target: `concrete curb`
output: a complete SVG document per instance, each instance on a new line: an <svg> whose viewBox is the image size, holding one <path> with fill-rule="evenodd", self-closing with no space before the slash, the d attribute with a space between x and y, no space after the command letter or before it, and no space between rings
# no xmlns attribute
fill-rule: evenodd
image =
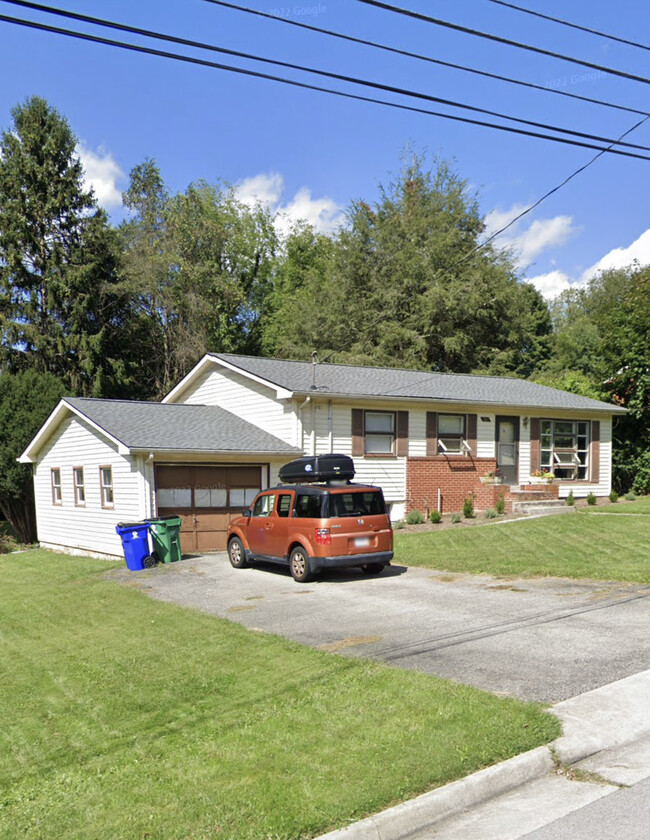
<svg viewBox="0 0 650 840"><path fill-rule="evenodd" d="M553 771L557 761L572 764L603 750L631 742L650 732L650 670L649 670L556 704L551 710L563 723L564 735L548 746L543 746L519 755L343 828L321 836L315 840L402 840L439 822L476 806Z"/></svg>
<svg viewBox="0 0 650 840"><path fill-rule="evenodd" d="M380 840L406 838L413 833L491 798L507 792L552 770L554 763L548 747L540 747L519 755L413 799L344 828L321 836L318 840Z"/></svg>

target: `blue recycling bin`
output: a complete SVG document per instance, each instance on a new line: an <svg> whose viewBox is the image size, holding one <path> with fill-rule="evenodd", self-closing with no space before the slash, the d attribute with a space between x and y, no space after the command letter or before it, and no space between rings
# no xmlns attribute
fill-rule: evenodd
<svg viewBox="0 0 650 840"><path fill-rule="evenodd" d="M148 535L149 527L147 523L140 522L136 523L119 523L116 527L117 534L121 537L127 568L132 571L138 571L143 570L146 566L146 559L150 557L149 550Z"/></svg>

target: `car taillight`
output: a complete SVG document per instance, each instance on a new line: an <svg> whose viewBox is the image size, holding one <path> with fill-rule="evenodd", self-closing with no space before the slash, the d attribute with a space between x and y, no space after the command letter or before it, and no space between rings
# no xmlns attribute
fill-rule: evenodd
<svg viewBox="0 0 650 840"><path fill-rule="evenodd" d="M315 531L315 540L316 544L321 545L331 545L331 536L329 528L316 528Z"/></svg>

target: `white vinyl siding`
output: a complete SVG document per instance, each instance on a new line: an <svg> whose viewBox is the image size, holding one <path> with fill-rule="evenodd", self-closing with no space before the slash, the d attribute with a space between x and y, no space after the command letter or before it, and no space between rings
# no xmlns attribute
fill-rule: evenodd
<svg viewBox="0 0 650 840"><path fill-rule="evenodd" d="M215 368L206 371L198 377L195 383L180 393L174 402L184 404L218 406L245 420L292 445L300 445L296 438L296 428L294 408L290 401L278 401L274 390L232 371Z"/></svg>
<svg viewBox="0 0 650 840"><path fill-rule="evenodd" d="M115 531L116 524L123 521L133 521L146 517L143 474L141 474L142 460L117 454L116 448L80 418L70 417L62 422L50 440L44 445L35 469L35 486L38 538L41 543L60 548L118 556L122 555L121 541ZM114 507L102 509L100 467L111 466L114 492ZM85 506L75 505L73 487L75 467L83 467L84 476ZM60 468L63 493L61 505L52 506L51 467Z"/></svg>
<svg viewBox="0 0 650 840"><path fill-rule="evenodd" d="M496 417L494 414L480 413L477 414L477 450L476 454L478 458L496 458L496 446L495 442L496 428Z"/></svg>
<svg viewBox="0 0 650 840"><path fill-rule="evenodd" d="M530 417L527 423L521 422L519 429L520 436L519 447L519 479L520 483L526 483L530 474Z"/></svg>
<svg viewBox="0 0 650 840"><path fill-rule="evenodd" d="M314 424L315 446L315 454L325 454L331 452L347 455L352 455L351 440L352 406L331 404L331 447L327 402L315 405L313 411L303 418L306 424L307 416ZM404 502L406 494L406 459L402 457L369 457L354 459L356 475L354 480L360 483L375 484L381 486L387 503ZM392 411L392 408L372 404L355 406L370 411ZM305 429L307 438L311 432L311 427ZM307 454L311 451L305 447Z"/></svg>

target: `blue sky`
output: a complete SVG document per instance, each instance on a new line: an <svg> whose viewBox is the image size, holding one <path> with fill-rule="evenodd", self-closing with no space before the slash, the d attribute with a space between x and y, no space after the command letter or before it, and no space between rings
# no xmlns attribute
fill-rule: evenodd
<svg viewBox="0 0 650 840"><path fill-rule="evenodd" d="M128 171L147 156L155 158L171 191L182 190L194 179L225 180L237 185L243 199L261 198L293 218L304 216L325 231L340 223L344 209L355 197L371 201L399 168L403 147L453 160L456 169L477 193L490 230L495 229L591 158L591 151L292 88L278 84L21 29L0 21L0 126L10 127L10 107L34 94L42 95L68 119L77 137L89 180L114 220L121 218L119 192L126 187ZM634 115L538 91L532 91L295 29L279 21L258 19L199 0L92 0L59 0L63 8L260 55L404 87L522 117L616 138L640 119ZM647 215L650 162L606 155L497 241L515 249L520 270L549 297L572 284L583 282L598 267L650 261L650 220ZM242 5L446 60L528 80L537 84L642 109L649 100L647 85L492 43L366 6L354 0L302 0L281 4L273 0L240 0ZM394 0L394 4L643 76L650 76L648 52L553 24L480 0ZM519 4L620 36L650 42L650 6L633 1L575 0L569 4L555 0L519 0ZM90 32L98 29L19 8L0 0L0 13ZM212 55L213 60L319 83L316 77ZM650 120L627 139L650 147ZM340 82L319 82L344 90L365 91ZM107 37L152 44L139 38L108 33ZM167 48L198 56L189 48ZM399 102L397 95L377 94Z"/></svg>

